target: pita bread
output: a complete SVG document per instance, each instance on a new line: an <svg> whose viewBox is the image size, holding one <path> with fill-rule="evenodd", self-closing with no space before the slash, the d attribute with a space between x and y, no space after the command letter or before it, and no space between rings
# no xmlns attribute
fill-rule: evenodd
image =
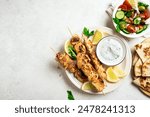
<svg viewBox="0 0 150 117"><path fill-rule="evenodd" d="M143 64L142 69L142 76L145 77L149 77L150 75L150 59L149 59Z"/></svg>
<svg viewBox="0 0 150 117"><path fill-rule="evenodd" d="M138 52L135 52L133 57L133 61L132 65L134 66L138 60L139 58L138 54L136 53Z"/></svg>
<svg viewBox="0 0 150 117"><path fill-rule="evenodd" d="M142 44L137 44L135 47L135 49L141 59L142 59L143 63L148 59L150 58L150 43L140 43Z"/></svg>
<svg viewBox="0 0 150 117"><path fill-rule="evenodd" d="M138 78L134 80L133 83L141 88L146 91L150 93L150 78Z"/></svg>
<svg viewBox="0 0 150 117"><path fill-rule="evenodd" d="M138 86L141 91L142 92L146 95L150 97L150 38L145 39L142 43L136 45L135 48L135 52L133 58L133 62L132 64L134 69L133 72L134 73L133 78L133 83L137 86Z"/></svg>
<svg viewBox="0 0 150 117"><path fill-rule="evenodd" d="M150 38L146 38L148 39L146 39L141 43L150 43Z"/></svg>
<svg viewBox="0 0 150 117"><path fill-rule="evenodd" d="M142 63L141 59L137 59L139 60L135 63L134 69L134 73L136 77L138 76L142 76Z"/></svg>
<svg viewBox="0 0 150 117"><path fill-rule="evenodd" d="M133 79L134 80L142 77L138 77L134 76Z"/></svg>
<svg viewBox="0 0 150 117"><path fill-rule="evenodd" d="M141 88L139 89L146 95L150 97L150 92L146 91Z"/></svg>

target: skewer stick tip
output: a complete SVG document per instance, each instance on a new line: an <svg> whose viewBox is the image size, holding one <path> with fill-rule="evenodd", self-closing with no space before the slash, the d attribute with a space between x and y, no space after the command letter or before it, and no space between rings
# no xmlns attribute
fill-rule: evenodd
<svg viewBox="0 0 150 117"><path fill-rule="evenodd" d="M73 35L69 27L67 27L68 30L71 36L73 36Z"/></svg>
<svg viewBox="0 0 150 117"><path fill-rule="evenodd" d="M50 46L50 49L56 54L58 53Z"/></svg>

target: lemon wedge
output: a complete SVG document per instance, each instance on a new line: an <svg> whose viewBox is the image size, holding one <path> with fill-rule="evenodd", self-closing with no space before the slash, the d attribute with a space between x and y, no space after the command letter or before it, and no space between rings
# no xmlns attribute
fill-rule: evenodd
<svg viewBox="0 0 150 117"><path fill-rule="evenodd" d="M118 82L119 80L119 78L116 74L113 69L113 67L109 67L106 71L107 77L107 81L112 82Z"/></svg>
<svg viewBox="0 0 150 117"><path fill-rule="evenodd" d="M68 46L71 45L70 42L70 40L68 40L65 42L64 49L67 54L68 54Z"/></svg>
<svg viewBox="0 0 150 117"><path fill-rule="evenodd" d="M116 65L113 69L116 75L120 78L122 78L126 76L126 73L117 66Z"/></svg>
<svg viewBox="0 0 150 117"><path fill-rule="evenodd" d="M81 89L83 90L96 91L96 89L90 82L86 82L82 85Z"/></svg>
<svg viewBox="0 0 150 117"><path fill-rule="evenodd" d="M92 42L95 46L103 37L103 32L98 30L96 30L92 40Z"/></svg>

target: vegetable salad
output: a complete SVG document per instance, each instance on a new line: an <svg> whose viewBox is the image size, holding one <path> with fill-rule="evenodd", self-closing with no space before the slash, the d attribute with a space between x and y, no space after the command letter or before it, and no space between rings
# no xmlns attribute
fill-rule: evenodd
<svg viewBox="0 0 150 117"><path fill-rule="evenodd" d="M121 31L125 33L125 34L129 34L134 33L138 34L142 32L147 29L148 25L147 23L146 25L146 21L149 17L150 19L150 11L148 9L149 5L146 4L141 2L138 2L138 5L139 13L132 7L128 1L129 0L125 0L123 4L119 6L119 7L115 15L115 19L114 17L113 20L117 25L116 26L116 31L119 32Z"/></svg>

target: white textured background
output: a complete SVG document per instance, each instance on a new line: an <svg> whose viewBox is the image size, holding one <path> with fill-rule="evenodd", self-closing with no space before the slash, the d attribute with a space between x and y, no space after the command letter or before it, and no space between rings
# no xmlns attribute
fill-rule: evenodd
<svg viewBox="0 0 150 117"><path fill-rule="evenodd" d="M129 76L125 81L123 85L113 92L104 96L105 95L91 95L84 93L76 88L72 84L62 70L57 69L57 64L54 59L56 55L51 51L50 46L54 48L57 51L61 49L65 41L69 35L67 28L69 26L74 33L77 30L81 30L84 26L91 27L106 26L112 28L111 20L108 16L105 11L111 1L112 0L0 0L0 99L67 99L66 91L71 89L76 99L96 99L100 100L107 99L149 99L144 95L135 87L131 83L131 77ZM129 43L131 47L141 40L133 40Z"/></svg>

